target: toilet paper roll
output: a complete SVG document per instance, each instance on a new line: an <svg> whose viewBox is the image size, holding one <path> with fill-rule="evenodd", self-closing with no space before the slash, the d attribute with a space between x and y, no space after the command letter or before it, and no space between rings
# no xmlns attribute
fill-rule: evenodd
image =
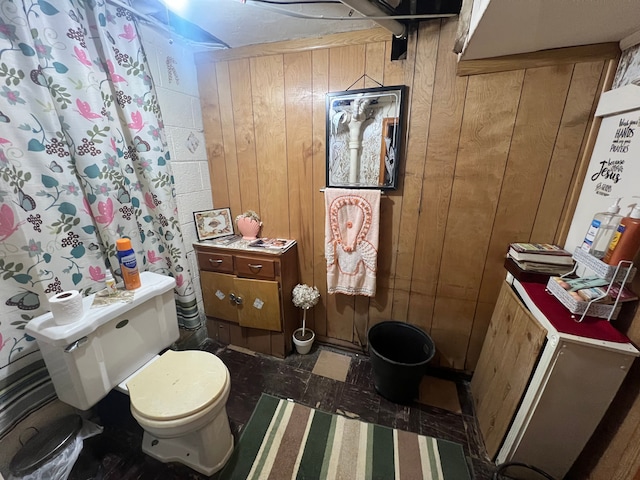
<svg viewBox="0 0 640 480"><path fill-rule="evenodd" d="M76 289L59 293L50 298L49 301L50 308L53 315L54 321L57 325L63 325L70 324L82 319L84 315L83 301L82 296Z"/></svg>

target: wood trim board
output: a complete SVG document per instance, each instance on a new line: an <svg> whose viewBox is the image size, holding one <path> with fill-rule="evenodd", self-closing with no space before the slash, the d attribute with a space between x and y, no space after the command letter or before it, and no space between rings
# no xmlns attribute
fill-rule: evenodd
<svg viewBox="0 0 640 480"><path fill-rule="evenodd" d="M577 63L608 59L617 59L620 55L619 43L611 42L581 46L545 50L534 52L474 60L461 60L458 65L457 76L475 75L556 65Z"/></svg>

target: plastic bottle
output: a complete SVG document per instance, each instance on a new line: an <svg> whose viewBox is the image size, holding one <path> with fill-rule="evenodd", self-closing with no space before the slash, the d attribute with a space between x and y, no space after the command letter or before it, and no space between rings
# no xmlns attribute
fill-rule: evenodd
<svg viewBox="0 0 640 480"><path fill-rule="evenodd" d="M105 273L105 284L108 296L109 295L114 295L117 293L116 282L110 270L108 268Z"/></svg>
<svg viewBox="0 0 640 480"><path fill-rule="evenodd" d="M591 225L583 243L583 250L585 245L589 243L590 234L595 228L595 235L591 239L592 241L590 247L587 251L592 255L600 259L604 257L607 252L610 243L623 216L619 214L620 208L619 203L622 198L617 198L615 202L604 212L597 213L594 217Z"/></svg>
<svg viewBox="0 0 640 480"><path fill-rule="evenodd" d="M628 216L622 219L610 244L607 253L604 258L604 262L614 266L619 264L620 261L632 261L640 248L640 206L636 204L632 204L633 208Z"/></svg>
<svg viewBox="0 0 640 480"><path fill-rule="evenodd" d="M116 239L117 254L120 265L125 288L128 290L133 290L139 288L141 285L140 277L137 265L136 256L131 244L131 240L127 238Z"/></svg>

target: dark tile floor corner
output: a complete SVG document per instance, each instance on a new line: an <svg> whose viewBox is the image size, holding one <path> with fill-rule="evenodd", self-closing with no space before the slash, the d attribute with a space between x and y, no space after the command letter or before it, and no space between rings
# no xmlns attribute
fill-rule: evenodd
<svg viewBox="0 0 640 480"><path fill-rule="evenodd" d="M291 399L302 404L328 412L356 416L365 421L457 442L463 446L472 479L491 480L496 467L487 458L474 414L468 378L447 372L430 372L435 376L444 376L456 383L461 408L460 414L415 402L408 405L401 405L390 402L376 393L373 386L372 371L368 356L339 350L329 346L317 346L307 355L290 354L285 360L259 354L251 355L208 339L199 347L217 355L228 367L231 377L231 391L227 406L227 412L236 442L263 392L282 398ZM113 391L92 410L93 419L105 428L102 434L85 440L83 450L70 475L69 480L110 479L199 479L208 478L182 465L175 463L163 464L145 455L141 450L142 430L130 414L128 397ZM321 350L327 350L352 357L346 380L342 382L311 373Z"/></svg>

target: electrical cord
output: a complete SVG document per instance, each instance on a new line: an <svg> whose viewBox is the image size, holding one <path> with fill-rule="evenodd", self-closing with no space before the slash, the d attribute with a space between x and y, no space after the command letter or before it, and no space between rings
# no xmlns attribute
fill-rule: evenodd
<svg viewBox="0 0 640 480"><path fill-rule="evenodd" d="M532 465L520 462L507 462L498 466L498 467L493 476L493 480L497 480L504 479L505 470L506 470L510 467L521 467L534 472L538 474L543 477L547 480L557 480L547 473L540 469Z"/></svg>

